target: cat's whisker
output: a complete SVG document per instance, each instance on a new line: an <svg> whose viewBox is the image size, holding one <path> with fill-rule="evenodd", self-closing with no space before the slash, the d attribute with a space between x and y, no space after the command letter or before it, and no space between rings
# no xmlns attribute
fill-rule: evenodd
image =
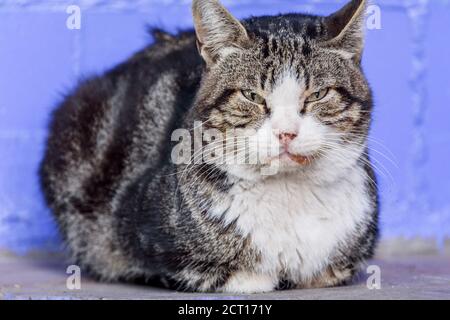
<svg viewBox="0 0 450 320"><path fill-rule="evenodd" d="M387 179L390 182L391 186L395 186L396 184L394 179L392 175L388 169L381 163L376 159L371 159L376 162L374 163L369 161L363 158L359 158L359 161L361 161L366 164L373 167L375 170L377 172ZM342 153L349 154L353 153L354 154L359 155L359 153L355 153L355 151L351 150L346 150L342 151L339 149L337 149L338 153L333 155L333 157L337 157L337 158L341 157L342 161L347 161ZM365 155L365 152L361 153Z"/></svg>
<svg viewBox="0 0 450 320"><path fill-rule="evenodd" d="M376 149L372 146L371 146L366 143L353 142L349 142L350 144L354 144L359 146L364 147L370 150L371 151L373 151L378 154L384 158L397 168L398 168L398 164L391 158L380 150ZM338 142L342 141L339 139L333 139L330 137L327 138L328 141ZM387 148L384 149L388 150Z"/></svg>

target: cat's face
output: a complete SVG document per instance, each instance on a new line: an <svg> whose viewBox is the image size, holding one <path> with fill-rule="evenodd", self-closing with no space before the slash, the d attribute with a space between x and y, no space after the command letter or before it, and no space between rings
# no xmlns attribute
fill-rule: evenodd
<svg viewBox="0 0 450 320"><path fill-rule="evenodd" d="M235 150L246 151L234 159L238 163L226 163L227 170L243 179L266 173L260 168L275 167L275 171L264 171L268 174L290 171L305 171L327 167L344 167L361 156L370 123L371 99L370 89L360 68L360 60L362 49L362 19L365 6L364 1L354 1L337 13L327 18L281 17L253 19L240 24L215 0L194 1L194 10L200 51L206 62L208 69L202 82L197 101L197 111L206 128L213 128L223 132L233 132Z"/></svg>

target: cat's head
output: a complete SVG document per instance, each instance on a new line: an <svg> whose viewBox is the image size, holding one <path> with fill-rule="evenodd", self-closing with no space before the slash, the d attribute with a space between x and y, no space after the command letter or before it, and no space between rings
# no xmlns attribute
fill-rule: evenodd
<svg viewBox="0 0 450 320"><path fill-rule="evenodd" d="M331 170L348 167L357 161L366 150L365 144L370 124L372 103L370 90L360 66L364 40L364 20L366 0L353 0L338 12L326 17L309 16L296 14L254 18L239 22L216 0L193 0L193 8L198 48L206 64L206 69L196 102L197 119L204 122L204 128L217 130L223 133L237 128L236 150L244 148L253 156L257 154L257 162L226 164L227 170L241 178L254 178L261 173L260 169L276 164L277 172ZM236 160L249 159L248 155Z"/></svg>

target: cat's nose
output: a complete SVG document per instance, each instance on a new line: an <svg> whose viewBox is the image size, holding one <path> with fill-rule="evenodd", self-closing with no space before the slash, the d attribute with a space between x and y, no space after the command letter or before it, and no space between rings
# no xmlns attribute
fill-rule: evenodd
<svg viewBox="0 0 450 320"><path fill-rule="evenodd" d="M278 135L278 137L280 141L283 145L286 145L293 141L296 137L297 139L298 134L294 133L286 133L286 132Z"/></svg>

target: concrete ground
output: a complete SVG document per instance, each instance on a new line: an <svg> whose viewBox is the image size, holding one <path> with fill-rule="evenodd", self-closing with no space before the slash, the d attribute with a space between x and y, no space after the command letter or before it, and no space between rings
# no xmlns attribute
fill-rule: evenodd
<svg viewBox="0 0 450 320"><path fill-rule="evenodd" d="M367 280L370 274L362 275L361 280L354 285L338 288L288 291L264 294L235 296L216 294L188 294L142 286L123 284L110 284L98 283L82 275L81 290L68 290L66 284L67 276L66 272L67 266L60 257L38 256L19 257L8 254L0 254L0 299L12 300L17 299L87 299L92 300L107 299L209 299L293 299L362 299L366 300L377 299L443 299L450 300L450 256L428 255L414 257L408 256L381 259L372 261L371 265L379 266L381 273L381 290L368 290L367 285Z"/></svg>

